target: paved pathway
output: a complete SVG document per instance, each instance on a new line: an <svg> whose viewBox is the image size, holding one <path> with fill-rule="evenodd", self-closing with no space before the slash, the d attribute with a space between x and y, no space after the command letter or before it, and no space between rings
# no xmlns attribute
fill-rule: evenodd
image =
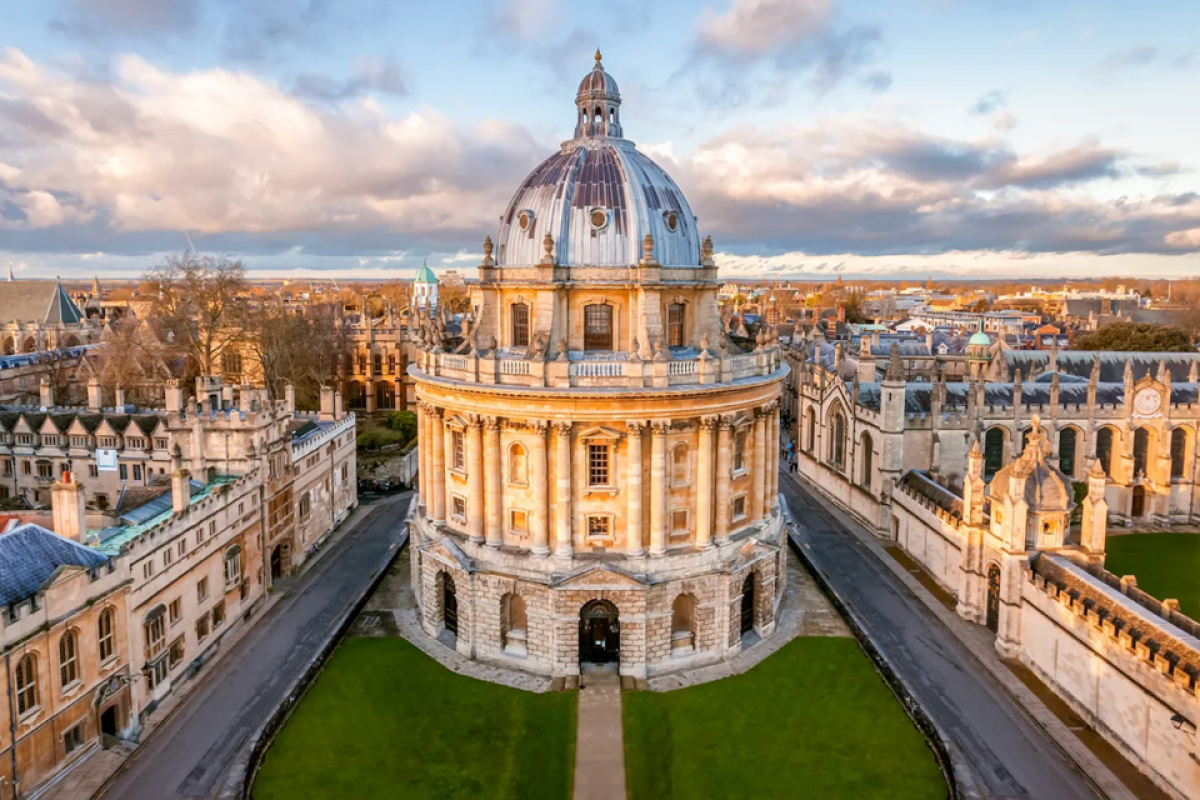
<svg viewBox="0 0 1200 800"><path fill-rule="evenodd" d="M949 737L951 746L963 756L987 796L998 798L1036 798L1040 800L1095 800L1096 796L1084 778L1038 725L1034 725L959 640L931 614L904 583L854 535L823 506L792 477L784 474L779 486L796 521L800 541L808 547L834 587L858 613L888 657L915 692L922 706Z"/></svg>
<svg viewBox="0 0 1200 800"><path fill-rule="evenodd" d="M626 800L620 679L615 667L585 667L578 703L578 716L573 800Z"/></svg>
<svg viewBox="0 0 1200 800"><path fill-rule="evenodd" d="M359 526L347 532L265 617L259 620L159 731L138 748L103 800L166 800L208 798L219 788L231 763L252 732L265 720L293 679L313 655L327 630L342 616L386 554L404 538L403 518L409 497L407 493L373 508Z"/></svg>

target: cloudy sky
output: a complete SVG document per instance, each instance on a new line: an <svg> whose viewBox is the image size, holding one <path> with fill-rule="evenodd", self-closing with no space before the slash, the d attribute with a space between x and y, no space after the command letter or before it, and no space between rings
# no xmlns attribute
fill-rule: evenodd
<svg viewBox="0 0 1200 800"><path fill-rule="evenodd" d="M1200 275L1200 103L1200 4L1190 0L783 0L609 0L599 3L540 0L425 2L393 0L47 0L7 4L0 32L0 262L21 277L137 275L164 254L188 247L240 255L254 274L410 276L426 257L434 268L471 268L518 181L572 133L574 90L598 46L622 90L625 133L676 177L732 275L1031 276Z"/></svg>

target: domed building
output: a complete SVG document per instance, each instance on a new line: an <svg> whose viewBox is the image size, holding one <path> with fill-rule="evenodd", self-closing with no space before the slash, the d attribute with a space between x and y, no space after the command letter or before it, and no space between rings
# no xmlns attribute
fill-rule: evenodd
<svg viewBox="0 0 1200 800"><path fill-rule="evenodd" d="M623 136L620 92L596 54L595 66L578 87L574 136L525 178L501 218L496 244L488 237L462 342L451 349L435 318L421 334L421 351L409 370L417 386L420 427L420 499L410 520L413 574L423 628L470 657L551 676L572 677L588 662L616 662L623 675L642 677L720 661L772 632L783 589L786 553L777 488L780 390L787 368L771 335L764 332L747 351L730 342L722 328L716 299L720 285L710 237L700 241L695 214L671 177Z"/></svg>

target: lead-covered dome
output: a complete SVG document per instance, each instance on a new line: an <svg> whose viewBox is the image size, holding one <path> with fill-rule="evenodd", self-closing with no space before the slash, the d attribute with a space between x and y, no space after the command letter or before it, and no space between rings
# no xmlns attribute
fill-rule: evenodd
<svg viewBox="0 0 1200 800"><path fill-rule="evenodd" d="M654 260L667 267L700 267L701 245L694 216L681 190L666 172L621 135L620 100L616 82L604 70L597 51L595 68L582 81L576 98L577 120L574 138L563 143L561 150L538 166L521 184L501 219L497 266L534 266L543 260L545 234L554 239L553 255L558 265L572 267L630 267L640 263L645 235L652 235Z"/></svg>

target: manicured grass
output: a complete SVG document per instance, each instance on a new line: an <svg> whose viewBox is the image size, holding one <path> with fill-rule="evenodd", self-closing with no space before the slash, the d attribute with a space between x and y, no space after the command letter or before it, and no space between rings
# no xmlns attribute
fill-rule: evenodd
<svg viewBox="0 0 1200 800"><path fill-rule="evenodd" d="M1194 619L1200 619L1200 534L1172 533L1140 533L1108 537L1107 543L1106 569L1118 576L1132 574L1137 577L1138 587L1160 599L1174 598L1179 600L1182 612Z"/></svg>
<svg viewBox="0 0 1200 800"><path fill-rule="evenodd" d="M570 796L573 773L577 694L573 692L537 695L460 676L434 661L400 638L349 638L342 644L269 751L253 788L254 800L341 800L345 798L391 798L453 800L464 798L564 800Z"/></svg>
<svg viewBox="0 0 1200 800"><path fill-rule="evenodd" d="M948 792L931 750L851 638L798 638L744 675L668 693L641 692L624 694L625 746L629 800L698 800L702 798L810 798L824 800L943 800Z"/></svg>

